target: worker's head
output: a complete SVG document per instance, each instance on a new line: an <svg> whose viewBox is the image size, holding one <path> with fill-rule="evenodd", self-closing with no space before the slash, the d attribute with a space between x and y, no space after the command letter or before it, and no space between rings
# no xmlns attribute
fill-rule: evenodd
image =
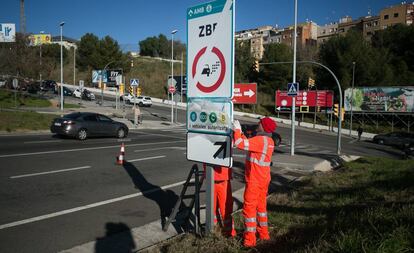
<svg viewBox="0 0 414 253"><path fill-rule="evenodd" d="M270 133L274 132L277 126L275 121L268 117L263 117L265 118L260 119L260 121L258 125L258 129L256 129L260 132L265 132Z"/></svg>

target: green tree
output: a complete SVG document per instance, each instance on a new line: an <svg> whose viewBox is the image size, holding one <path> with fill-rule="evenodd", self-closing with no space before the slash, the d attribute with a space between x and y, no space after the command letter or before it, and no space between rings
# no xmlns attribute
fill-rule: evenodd
<svg viewBox="0 0 414 253"><path fill-rule="evenodd" d="M319 57L319 61L323 64L330 68L337 77L343 90L350 87L352 82L352 70L353 62L355 62L355 86L378 86L387 85L392 79L392 75L388 64L387 53L382 50L377 50L371 46L369 42L365 40L359 32L351 30L344 36L340 36L332 38L320 46ZM316 68L317 77L316 81L319 89L332 89L336 90L335 94L338 94L334 78L324 69Z"/></svg>
<svg viewBox="0 0 414 253"><path fill-rule="evenodd" d="M99 42L99 38L93 34L92 33L88 33L83 36L82 37L78 45L77 56L77 64L80 70L86 70L89 68L93 69L97 69L101 68L99 57L100 59L99 48L100 44Z"/></svg>
<svg viewBox="0 0 414 253"><path fill-rule="evenodd" d="M273 64L269 65L263 65L260 67L260 71L258 75L259 90L265 93L274 94L275 90L280 89L286 89L287 82L291 82L292 78L292 66L289 64ZM292 61L293 57L291 48L286 45L282 44L268 44L265 49L265 51L262 60L263 63L279 62Z"/></svg>
<svg viewBox="0 0 414 253"><path fill-rule="evenodd" d="M236 40L235 43L235 82L238 83L246 82L250 82L250 79L255 75L253 72L254 59L251 54L250 51L250 42L241 42Z"/></svg>
<svg viewBox="0 0 414 253"><path fill-rule="evenodd" d="M161 33L158 37L152 36L154 37L149 37L139 42L140 55L145 56L157 57L166 58L171 58L171 40L168 40L166 36ZM174 40L174 59L178 59L181 58L181 53L185 52L186 48L184 44L179 41Z"/></svg>
<svg viewBox="0 0 414 253"><path fill-rule="evenodd" d="M387 57L388 64L393 77L389 85L414 85L414 26L397 25L377 32L372 39L372 43L373 47Z"/></svg>

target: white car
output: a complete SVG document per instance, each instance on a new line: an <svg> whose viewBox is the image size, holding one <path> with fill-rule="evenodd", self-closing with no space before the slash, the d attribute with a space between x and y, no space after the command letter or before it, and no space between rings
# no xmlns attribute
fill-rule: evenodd
<svg viewBox="0 0 414 253"><path fill-rule="evenodd" d="M149 107L152 106L152 101L150 97L148 96L140 96L136 97L132 96L134 95L128 94L121 97L121 99L125 100L125 102L130 104L134 104L134 102L139 106L145 106Z"/></svg>
<svg viewBox="0 0 414 253"><path fill-rule="evenodd" d="M79 88L75 89L75 91L73 92L73 96L77 98L81 98L82 93L80 89Z"/></svg>

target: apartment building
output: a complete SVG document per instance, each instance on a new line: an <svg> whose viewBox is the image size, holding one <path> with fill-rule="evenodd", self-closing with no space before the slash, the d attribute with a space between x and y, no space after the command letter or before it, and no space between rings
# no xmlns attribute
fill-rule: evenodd
<svg viewBox="0 0 414 253"><path fill-rule="evenodd" d="M398 24L412 25L414 20L414 2L410 3L403 2L402 4L394 6L389 7L382 10L381 9L380 16L380 23L381 29L385 29L390 26L392 26Z"/></svg>
<svg viewBox="0 0 414 253"><path fill-rule="evenodd" d="M326 24L322 26L318 26L317 33L317 43L318 45L325 42L326 41L332 37L338 35L338 28L339 26L337 22L333 22L335 23Z"/></svg>

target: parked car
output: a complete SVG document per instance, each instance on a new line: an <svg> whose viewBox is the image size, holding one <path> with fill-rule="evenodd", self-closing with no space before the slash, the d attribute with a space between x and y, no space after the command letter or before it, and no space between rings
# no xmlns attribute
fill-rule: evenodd
<svg viewBox="0 0 414 253"><path fill-rule="evenodd" d="M414 145L414 134L410 133L402 132L390 132L392 133L374 135L376 136L373 137L373 142L380 144L392 146L403 149L407 146Z"/></svg>
<svg viewBox="0 0 414 253"><path fill-rule="evenodd" d="M148 96L140 96L136 97L133 95L128 93L127 95L121 96L121 100L125 100L125 102L129 104L133 104L135 100L135 104L142 107L143 106L148 106L148 107L152 106L152 99Z"/></svg>
<svg viewBox="0 0 414 253"><path fill-rule="evenodd" d="M55 90L56 82L52 80L43 80L40 86L41 91L47 92L48 91L53 91Z"/></svg>
<svg viewBox="0 0 414 253"><path fill-rule="evenodd" d="M73 91L70 89L64 86L63 87L63 95L66 96L71 96L73 95ZM59 94L60 90L60 86L57 86L56 84L54 94Z"/></svg>
<svg viewBox="0 0 414 253"><path fill-rule="evenodd" d="M87 100L93 100L95 99L95 95L93 93L86 89L81 90L81 89L78 88L74 90L73 95L73 96L77 98L81 98Z"/></svg>
<svg viewBox="0 0 414 253"><path fill-rule="evenodd" d="M93 93L86 89L84 89L82 93L82 99L87 100L95 100L95 95Z"/></svg>
<svg viewBox="0 0 414 253"><path fill-rule="evenodd" d="M242 131L247 138L250 138L256 136L257 132L256 130L257 126L257 124L242 124L241 127L242 127ZM275 146L279 146L282 140L281 135L275 132L272 133L272 138L275 144Z"/></svg>
<svg viewBox="0 0 414 253"><path fill-rule="evenodd" d="M125 138L128 134L129 128L123 123L115 121L104 115L88 112L77 112L75 113L71 113L59 118L54 119L50 127L51 132L58 135L72 137L76 138L80 140L84 140L89 137L106 136L114 136L118 138Z"/></svg>

